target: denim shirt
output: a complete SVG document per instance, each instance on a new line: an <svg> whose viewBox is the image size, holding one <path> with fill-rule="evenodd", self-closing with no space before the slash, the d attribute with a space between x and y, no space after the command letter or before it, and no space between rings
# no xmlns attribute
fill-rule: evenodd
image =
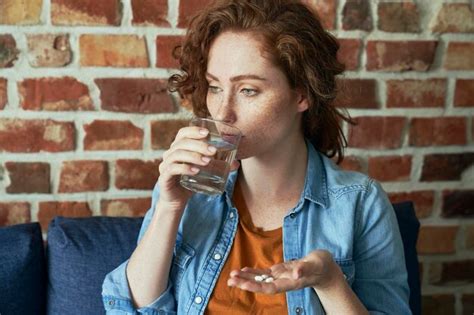
<svg viewBox="0 0 474 315"><path fill-rule="evenodd" d="M409 293L402 241L393 208L381 186L375 181L360 173L343 171L331 160L320 153L307 140L308 152L308 161L304 187L299 200L295 207L289 210L283 221L283 249L284 261L299 259L318 249L328 250L343 272L352 289L371 314L411 314L408 304ZM104 280L102 295L107 314L203 314L205 310L224 264L230 252L238 226L239 214L232 201L232 194L237 175L236 170L230 174L224 194L215 196L195 194L189 199L179 226L167 288L157 299L147 306L137 309L133 307L126 274L127 261L108 274ZM286 292L288 314L326 314L312 287ZM147 212L139 234L140 240L149 224L159 195L159 188L155 185L151 209Z"/></svg>

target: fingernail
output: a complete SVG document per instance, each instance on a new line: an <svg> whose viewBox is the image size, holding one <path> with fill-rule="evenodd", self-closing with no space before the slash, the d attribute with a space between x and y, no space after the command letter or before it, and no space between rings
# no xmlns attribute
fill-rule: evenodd
<svg viewBox="0 0 474 315"><path fill-rule="evenodd" d="M200 129L199 132L201 135L207 135L209 131L206 129Z"/></svg>
<svg viewBox="0 0 474 315"><path fill-rule="evenodd" d="M214 153L218 150L214 147L212 146L209 146L208 149L209 152Z"/></svg>
<svg viewBox="0 0 474 315"><path fill-rule="evenodd" d="M203 162L208 163L211 161L211 158L207 157L203 157L201 158Z"/></svg>
<svg viewBox="0 0 474 315"><path fill-rule="evenodd" d="M191 171L195 173L199 172L199 168L193 167L191 167Z"/></svg>

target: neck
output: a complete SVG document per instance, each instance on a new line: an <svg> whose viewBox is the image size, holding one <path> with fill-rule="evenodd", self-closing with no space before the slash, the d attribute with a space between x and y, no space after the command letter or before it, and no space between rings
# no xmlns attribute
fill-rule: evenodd
<svg viewBox="0 0 474 315"><path fill-rule="evenodd" d="M260 156L250 158L241 161L241 167L239 171L239 184L241 185L243 194L249 199L264 197L276 200L299 197L303 188L306 173L307 163L307 149L305 141L303 137L299 137L293 141L288 141L283 144L280 143L278 148Z"/></svg>

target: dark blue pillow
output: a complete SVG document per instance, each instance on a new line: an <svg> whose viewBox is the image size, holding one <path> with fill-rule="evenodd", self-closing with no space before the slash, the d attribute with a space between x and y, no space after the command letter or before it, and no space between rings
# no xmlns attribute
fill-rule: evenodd
<svg viewBox="0 0 474 315"><path fill-rule="evenodd" d="M413 315L417 315L421 314L421 295L420 280L418 260L416 248L420 224L416 216L413 203L408 201L400 203L393 204L397 219L403 243L408 278L408 282L410 289L410 307Z"/></svg>
<svg viewBox="0 0 474 315"><path fill-rule="evenodd" d="M94 217L86 218L72 218L56 217L49 226L48 235L47 257L49 276L47 314L56 314L80 315L89 314L105 314L101 294L102 283L106 275L129 257L135 248L139 231L143 218Z"/></svg>
<svg viewBox="0 0 474 315"><path fill-rule="evenodd" d="M0 314L4 315L27 314L44 314L45 306L46 270L43 243L40 224L36 223L29 223L0 228Z"/></svg>

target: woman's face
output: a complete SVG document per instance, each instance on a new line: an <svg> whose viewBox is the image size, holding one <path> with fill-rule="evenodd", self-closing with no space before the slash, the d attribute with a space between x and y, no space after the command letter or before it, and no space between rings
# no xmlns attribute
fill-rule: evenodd
<svg viewBox="0 0 474 315"><path fill-rule="evenodd" d="M301 113L307 109L308 105L306 99L302 95L291 88L285 74L268 59L264 55L263 46L249 33L224 32L215 39L210 48L207 71L207 78L209 85L207 96L207 106L211 116L215 119L227 121L241 130L243 137L238 149L237 158L242 159L276 152L284 141L294 141L295 136L302 136L301 121Z"/></svg>

